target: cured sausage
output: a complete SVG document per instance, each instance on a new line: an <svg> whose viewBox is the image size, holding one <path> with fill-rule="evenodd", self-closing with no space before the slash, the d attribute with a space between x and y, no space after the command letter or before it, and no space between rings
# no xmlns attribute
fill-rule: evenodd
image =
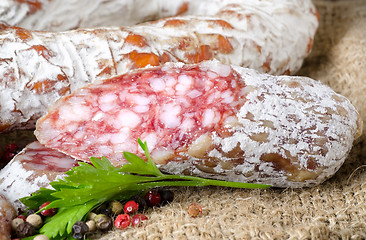
<svg viewBox="0 0 366 240"><path fill-rule="evenodd" d="M29 144L17 155L0 171L0 194L4 195L14 206L22 208L23 204L19 200L20 198L25 197L36 191L41 187L50 188L49 182L65 176L65 172L71 169L72 167L78 165L76 160L57 151L44 147L38 142L34 142Z"/></svg>
<svg viewBox="0 0 366 240"><path fill-rule="evenodd" d="M279 10L285 11L297 11L302 14L306 15L306 12L300 12L309 6L310 1L268 0L264 1L252 0L202 0L198 1L194 0L154 0L150 1L140 0L96 0L92 1L86 0L25 0L2 0L0 6L0 20L11 25L34 30L51 31L62 31L79 28L88 27L121 26L132 26L144 22L179 15L212 16L225 7L229 5L237 5L246 6L248 9L253 8L262 9L262 14L270 13L267 8L275 7Z"/></svg>
<svg viewBox="0 0 366 240"><path fill-rule="evenodd" d="M16 216L16 211L14 208L3 195L0 194L0 240L10 240L11 238L11 233L10 235L11 229L11 223L12 219Z"/></svg>
<svg viewBox="0 0 366 240"><path fill-rule="evenodd" d="M51 0L2 0L0 6L0 21L3 21L11 25L34 30L51 31L62 31L84 27L119 26L129 26L144 22L184 13L190 10L191 13L199 13L203 14L207 11L200 2L204 2L210 8L217 11L217 7L223 4L218 1L210 1L172 0L156 0L152 1L136 0L96 0L92 1L86 0Z"/></svg>
<svg viewBox="0 0 366 240"><path fill-rule="evenodd" d="M52 104L60 97L90 82L124 73L135 68L160 65L166 62L175 62L194 63L214 58L228 64L233 64L253 68L259 71L274 74L293 73L299 69L305 57L309 54L318 22L316 10L310 0L284 0L266 1L253 0L249 1L211 1L202 1L212 8L201 11L206 16L181 16L163 19L131 27L117 27L82 29L64 32L46 32L32 31L22 28L5 26L0 36L0 131L34 128L35 121L46 112L47 107ZM189 1L187 13L193 13L193 8L203 9L201 1ZM31 1L50 4L57 1ZM24 4L30 1L17 1Z"/></svg>
<svg viewBox="0 0 366 240"><path fill-rule="evenodd" d="M199 64L187 65L180 63L170 63L160 67L140 69L120 76L90 84L59 100L49 110L48 114L38 121L35 133L38 140L46 146L81 160L88 161L90 157L107 157L115 165L121 165L125 163L122 152L127 151L142 155L137 143L137 137L147 142L153 161L166 172L177 174L188 174L233 181L265 183L278 187L301 187L319 184L334 174L343 163L355 140L362 133L362 122L357 111L347 99L321 83L305 77L277 76L262 74L250 69L222 64L217 61L206 61Z"/></svg>

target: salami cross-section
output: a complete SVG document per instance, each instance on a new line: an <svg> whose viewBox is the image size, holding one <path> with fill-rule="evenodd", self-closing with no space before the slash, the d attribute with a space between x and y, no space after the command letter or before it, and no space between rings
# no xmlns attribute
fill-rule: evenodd
<svg viewBox="0 0 366 240"><path fill-rule="evenodd" d="M361 133L361 123L357 112L347 99L337 94L328 87L308 78L281 76L277 77L258 73L254 70L222 64L216 61L208 61L200 64L189 65L179 64L169 64L159 67L140 70L89 85L60 100L49 109L49 113L37 122L36 136L41 143L84 161L93 156L97 157L104 156L110 159L114 165L121 165L125 163L121 152L126 151L140 154L137 143L137 138L147 141L153 160L165 171L177 174L191 174L228 180L266 183L282 187L302 187L322 182L336 172L343 162L351 148L353 141Z"/></svg>
<svg viewBox="0 0 366 240"><path fill-rule="evenodd" d="M37 142L33 142L28 145L6 165L6 167L0 170L0 194L4 195L15 206L21 208L25 206L19 201L20 198L28 196L39 189L41 187L50 188L50 182L65 176L65 172L71 169L72 167L77 166L77 161L74 159L60 152L47 148Z"/></svg>

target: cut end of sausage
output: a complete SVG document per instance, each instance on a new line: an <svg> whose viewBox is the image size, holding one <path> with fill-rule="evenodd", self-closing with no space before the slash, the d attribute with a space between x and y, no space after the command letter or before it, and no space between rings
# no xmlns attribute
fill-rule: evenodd
<svg viewBox="0 0 366 240"><path fill-rule="evenodd" d="M361 124L358 113L349 101L321 83L308 78L260 74L254 70L222 64L217 61L207 61L190 65L169 63L159 67L142 69L89 85L60 100L49 109L49 113L38 121L36 135L41 143L84 161L88 161L91 156L98 157L104 156L111 160L114 165L124 165L123 150L143 156L137 144L138 137L147 143L153 159L164 171L177 174L188 174L234 181L265 183L280 187L302 187L321 183L335 173L343 163L351 148L354 140L360 134Z"/></svg>

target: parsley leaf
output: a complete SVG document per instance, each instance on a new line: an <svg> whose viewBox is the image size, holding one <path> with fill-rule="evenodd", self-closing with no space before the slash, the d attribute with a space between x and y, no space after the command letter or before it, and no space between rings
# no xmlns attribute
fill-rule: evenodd
<svg viewBox="0 0 366 240"><path fill-rule="evenodd" d="M151 188L167 186L207 186L212 185L239 188L268 188L270 185L222 181L191 176L187 176L163 174L154 163L149 154L147 144L139 139L138 143L145 153L146 161L132 153L126 152L123 153L125 158L129 163L119 167L114 167L106 157L98 158L90 157L92 165L87 163L79 163L79 165L66 172L66 176L62 181L61 179L54 181L50 184L53 189L42 188L28 197L20 199L21 202L31 209L35 209L47 201L52 202L41 210L57 207L58 211L54 216L48 218L39 232L55 239L70 238L73 224L77 221L84 219L89 212L106 201L117 199L120 200L127 200L136 195Z"/></svg>

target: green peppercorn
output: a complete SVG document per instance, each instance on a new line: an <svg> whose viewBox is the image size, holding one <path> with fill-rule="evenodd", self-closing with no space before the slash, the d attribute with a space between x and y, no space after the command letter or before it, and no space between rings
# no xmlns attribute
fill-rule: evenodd
<svg viewBox="0 0 366 240"><path fill-rule="evenodd" d="M112 219L104 214L98 214L95 218L96 225L98 229L103 230L107 230L111 228L112 226Z"/></svg>
<svg viewBox="0 0 366 240"><path fill-rule="evenodd" d="M123 210L123 205L118 201L115 200L109 203L109 207L112 213L112 214L116 215L120 214Z"/></svg>

